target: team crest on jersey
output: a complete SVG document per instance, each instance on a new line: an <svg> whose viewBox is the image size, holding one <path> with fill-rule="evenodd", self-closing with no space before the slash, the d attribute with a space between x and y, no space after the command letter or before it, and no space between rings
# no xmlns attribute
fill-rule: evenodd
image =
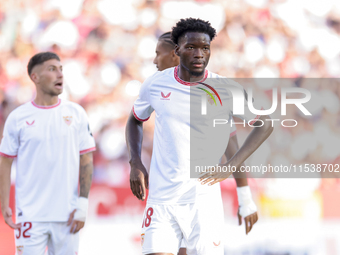
<svg viewBox="0 0 340 255"><path fill-rule="evenodd" d="M72 122L72 116L63 116L63 118L65 122L68 126L70 126Z"/></svg>
<svg viewBox="0 0 340 255"><path fill-rule="evenodd" d="M170 98L169 98L171 94L171 92L170 92L167 94L165 95L162 91L161 94L161 100L170 100Z"/></svg>
<svg viewBox="0 0 340 255"><path fill-rule="evenodd" d="M144 240L144 238L145 234L141 234L141 246L143 246Z"/></svg>
<svg viewBox="0 0 340 255"><path fill-rule="evenodd" d="M22 255L23 253L24 246L16 246L17 250L17 255Z"/></svg>

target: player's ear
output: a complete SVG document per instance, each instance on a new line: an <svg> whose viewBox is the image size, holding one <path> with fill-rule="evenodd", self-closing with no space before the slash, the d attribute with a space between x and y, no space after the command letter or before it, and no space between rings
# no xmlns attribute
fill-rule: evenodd
<svg viewBox="0 0 340 255"><path fill-rule="evenodd" d="M171 55L172 61L175 63L179 62L179 57L176 53L175 50L176 49L172 50Z"/></svg>
<svg viewBox="0 0 340 255"><path fill-rule="evenodd" d="M32 80L35 84L38 80L38 76L37 73L34 72L30 74L31 81Z"/></svg>
<svg viewBox="0 0 340 255"><path fill-rule="evenodd" d="M174 51L177 56L179 56L179 47L180 46L176 45Z"/></svg>
<svg viewBox="0 0 340 255"><path fill-rule="evenodd" d="M171 52L171 56L172 58L177 57L175 49L174 48Z"/></svg>

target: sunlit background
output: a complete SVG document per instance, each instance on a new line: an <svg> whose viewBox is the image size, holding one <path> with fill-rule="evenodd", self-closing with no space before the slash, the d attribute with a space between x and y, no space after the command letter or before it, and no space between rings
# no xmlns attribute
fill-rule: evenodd
<svg viewBox="0 0 340 255"><path fill-rule="evenodd" d="M294 78L333 78L330 82L324 83L320 80L304 83L295 82L287 85L304 87L310 90L316 103L308 107L314 116L306 120L295 108L288 113L299 120L299 128L287 129L278 126L269 140L247 161L247 165L267 164L340 163L340 99L340 83L337 79L340 75L340 0L218 0L183 1L111 0L0 0L0 135L9 112L35 97L35 89L27 74L26 68L29 58L37 52L54 50L61 58L64 70L65 89L61 97L81 104L87 112L91 128L97 144L97 150L94 154L94 167L93 184L90 194L89 216L85 228L81 233L79 254L141 254L140 230L144 205L133 196L129 188L129 168L124 135L125 124L143 80L157 71L153 61L158 36L167 31L181 18L198 17L209 21L218 30L218 37L213 41L209 70L231 78ZM307 255L340 254L340 180L330 176L317 176L331 178L297 179L253 178L249 180L254 199L259 209L259 221L247 237L244 228L236 225L237 199L234 179L227 180L222 183L222 189L226 222L225 227L225 254L300 254ZM0 255L14 255L14 234L0 217ZM149 168L154 124L154 116L144 126L143 161ZM264 106L270 107L272 84L255 83L243 85L251 86ZM251 129L238 127L238 138L241 145ZM15 173L13 169L11 204L13 209Z"/></svg>

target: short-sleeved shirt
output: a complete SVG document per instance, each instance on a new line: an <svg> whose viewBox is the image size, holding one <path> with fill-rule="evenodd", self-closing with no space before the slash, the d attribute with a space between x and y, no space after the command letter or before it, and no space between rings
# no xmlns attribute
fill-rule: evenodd
<svg viewBox="0 0 340 255"><path fill-rule="evenodd" d="M220 190L218 185L209 186L200 184L195 178L190 178L190 144L190 132L193 130L200 131L198 127L196 128L194 123L190 123L190 89L200 83L191 83L183 81L177 75L178 67L174 67L156 73L147 79L142 85L138 99L134 102L133 113L136 119L140 121L144 121L148 120L152 112L155 111L155 126L152 158L149 175L149 194L148 201L157 203L168 204L173 204L194 203L198 195L213 189ZM225 99L229 97L228 102L223 102L225 115L227 120L231 120L233 115L232 110L232 98L226 94ZM229 135L224 135L224 140L215 158L210 160L218 163L220 158L223 154L229 139ZM245 98L245 115L236 116L248 120L259 118L247 110L247 98ZM217 75L206 70L203 81L209 78L217 77ZM243 91L242 86L235 82L230 80L229 82L231 86L237 86ZM230 126L226 125L226 130L227 134L234 134L235 129L230 130ZM225 94L230 93L226 89Z"/></svg>
<svg viewBox="0 0 340 255"><path fill-rule="evenodd" d="M40 222L53 221L67 221L70 213L77 206L80 156L81 155L95 150L95 142L91 133L85 110L79 104L59 99L57 105L47 106L38 106L32 101L17 107L7 118L0 146L0 155L11 158L16 158L16 211L17 221L36 221Z"/></svg>

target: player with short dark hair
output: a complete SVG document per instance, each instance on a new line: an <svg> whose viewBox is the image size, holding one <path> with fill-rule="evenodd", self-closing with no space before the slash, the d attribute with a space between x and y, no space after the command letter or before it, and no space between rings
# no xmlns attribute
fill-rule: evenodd
<svg viewBox="0 0 340 255"><path fill-rule="evenodd" d="M180 20L172 30L175 36L174 42L177 42L175 53L180 59L179 67L169 68L150 77L143 83L139 96L134 105L126 127L126 136L131 165L130 184L133 194L139 199L144 200L146 196L145 188L149 188L149 195L143 219L143 254L162 255L177 254L182 238L187 242L187 254L211 254L218 255L223 254L223 241L221 237L221 228L223 224L223 208L219 186L215 185L209 186L203 185L195 179L190 179L190 129L201 128L195 123L190 123L190 88L209 78L220 77L206 70L210 55L210 43L215 35L214 31L209 22L190 18ZM233 115L250 121L255 126L259 126L264 122L262 126L253 130L248 137L244 144L234 157L225 164L238 168L267 138L273 130L271 124L262 120L270 118L266 116L256 116L249 114L243 115ZM141 152L143 133L143 122L148 120L154 110L156 113L156 119L152 160L149 174L141 161ZM230 85L243 88L238 84L230 80ZM225 114L232 118L232 111L228 110ZM220 156L225 152L221 151ZM243 99L247 102L247 98Z"/></svg>
<svg viewBox="0 0 340 255"><path fill-rule="evenodd" d="M185 36L188 31L192 32L203 33L209 36L211 42L216 36L216 30L212 27L210 23L199 19L189 18L187 19L182 19L178 22L177 22L175 27L173 27L171 34L171 40L176 44L174 45L179 45L179 40L181 37Z"/></svg>
<svg viewBox="0 0 340 255"><path fill-rule="evenodd" d="M63 100L58 97L63 92L63 78L62 67L59 57L51 52L43 52L35 55L31 58L27 67L29 76L36 86L36 95L35 99L20 106L10 113L6 121L0 148L0 196L2 213L5 221L15 232L17 254L30 254L43 255L48 246L48 254L64 255L65 254L78 254L79 235L78 231L84 226L88 205L88 196L92 178L93 167L92 153L95 149L95 142L90 130L85 110L78 104ZM14 158L16 158L16 225L12 220L12 211L9 205L9 201L11 168Z"/></svg>
<svg viewBox="0 0 340 255"><path fill-rule="evenodd" d="M166 32L159 37L156 49L156 56L153 62L156 64L158 71L162 71L168 68L174 67L179 64L179 57L175 53L175 49L176 45L171 39L171 32ZM235 125L230 129L230 137L228 145L226 149L225 154L227 159L231 159L239 149L238 140L236 135L237 131ZM255 205L252 200L250 206L250 202L247 207L252 207L253 210L248 211L244 218L246 229L246 235L251 230L253 225L257 222L257 218L258 218ZM238 189L238 193L245 189L249 189L247 179L245 173L233 173ZM182 241L178 255L186 255L186 245L184 239ZM239 225L243 224L242 223L242 217L238 211Z"/></svg>
<svg viewBox="0 0 340 255"><path fill-rule="evenodd" d="M28 74L30 77L33 68L38 65L42 64L47 61L50 60L54 59L58 61L60 61L60 59L58 55L52 52L42 52L35 55L30 59L28 64L27 67Z"/></svg>

